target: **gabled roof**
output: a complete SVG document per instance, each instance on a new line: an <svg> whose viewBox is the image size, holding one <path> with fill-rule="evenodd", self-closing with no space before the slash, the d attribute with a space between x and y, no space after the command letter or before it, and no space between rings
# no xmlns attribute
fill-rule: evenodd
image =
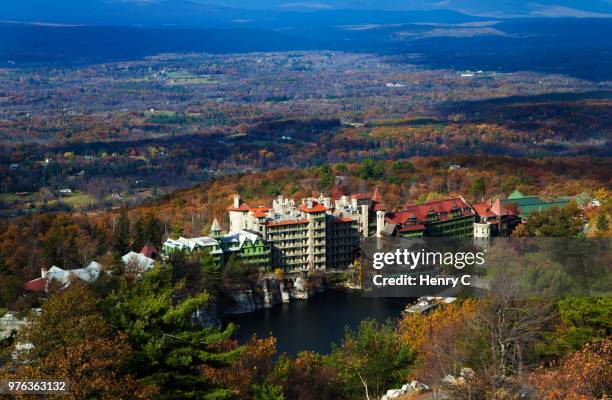
<svg viewBox="0 0 612 400"><path fill-rule="evenodd" d="M244 245L246 241L250 241L254 245L260 236L255 233L243 230L241 230L237 232L231 232L224 236L220 239L221 243L225 245L229 251L239 251Z"/></svg>
<svg viewBox="0 0 612 400"><path fill-rule="evenodd" d="M299 208L301 212L312 213L324 212L328 210L327 209L324 205L318 202L314 201L313 202L313 206L308 208L307 204L301 204Z"/></svg>
<svg viewBox="0 0 612 400"><path fill-rule="evenodd" d="M141 271L138 272L144 272L149 270L154 267L156 261L140 253L136 253L132 251L122 256L122 260L124 264L132 263L135 266Z"/></svg>
<svg viewBox="0 0 612 400"><path fill-rule="evenodd" d="M485 202L486 203L481 203L473 204L472 206L477 215L482 218L489 218L496 217L496 215L491 209L489 204Z"/></svg>
<svg viewBox="0 0 612 400"><path fill-rule="evenodd" d="M47 280L55 280L59 282L64 286L68 286L74 278L87 282L92 282L98 279L101 271L101 265L93 260L87 267L73 270L64 270L56 266L51 267L46 273Z"/></svg>
<svg viewBox="0 0 612 400"><path fill-rule="evenodd" d="M169 238L164 242L164 247L172 248L179 250L187 249L192 252L195 248L215 246L219 244L216 239L210 237L206 237L188 238L180 237L176 240Z"/></svg>
<svg viewBox="0 0 612 400"><path fill-rule="evenodd" d="M512 200L521 198L525 197L520 191L516 190L515 191L511 193L508 197L509 200Z"/></svg>
<svg viewBox="0 0 612 400"><path fill-rule="evenodd" d="M221 229L221 227L219 223L217 218L214 218L214 220L211 226L211 231L220 231Z"/></svg>
<svg viewBox="0 0 612 400"><path fill-rule="evenodd" d="M268 207L263 206L259 206L257 207L251 208L250 213L256 218L265 218L270 210L270 208Z"/></svg>
<svg viewBox="0 0 612 400"><path fill-rule="evenodd" d="M402 211L388 213L385 217L387 222L399 224L406 224L410 219L417 223L423 223L427 220L427 216L432 213L438 214L443 213L449 213L454 210L459 211L461 216L470 216L474 214L470 207L463 198L459 197L449 199L431 201L418 205L405 205ZM440 218L443 220L447 220L453 218L448 215Z"/></svg>
<svg viewBox="0 0 612 400"><path fill-rule="evenodd" d="M378 187L375 187L375 189L372 195L371 200L375 202L382 203L383 203L382 195L381 195L379 190Z"/></svg>
<svg viewBox="0 0 612 400"><path fill-rule="evenodd" d="M152 245L148 243L140 250L140 254L144 255L145 257L152 258L156 256L159 253L155 246Z"/></svg>
<svg viewBox="0 0 612 400"><path fill-rule="evenodd" d="M42 292L46 291L47 282L48 282L46 278L41 277L27 282L23 286L25 290L37 292Z"/></svg>
<svg viewBox="0 0 612 400"><path fill-rule="evenodd" d="M372 195L372 207L374 211L385 211L386 209L386 205L385 207L384 201L378 187L375 187L375 189Z"/></svg>
<svg viewBox="0 0 612 400"><path fill-rule="evenodd" d="M491 207L491 211L497 215L500 216L503 214L504 214L508 213L506 209L503 207L499 198L497 198Z"/></svg>
<svg viewBox="0 0 612 400"><path fill-rule="evenodd" d="M234 205L233 204L228 207L228 211L235 211L246 212L250 210L251 208L250 206L241 199L239 201L239 207L234 207Z"/></svg>

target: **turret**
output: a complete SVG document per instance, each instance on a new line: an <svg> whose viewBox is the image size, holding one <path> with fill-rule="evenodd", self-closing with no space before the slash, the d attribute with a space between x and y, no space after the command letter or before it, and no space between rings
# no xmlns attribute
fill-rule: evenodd
<svg viewBox="0 0 612 400"><path fill-rule="evenodd" d="M217 219L218 218L215 218L212 224L211 229L211 235L213 238L220 237L221 235L221 227Z"/></svg>

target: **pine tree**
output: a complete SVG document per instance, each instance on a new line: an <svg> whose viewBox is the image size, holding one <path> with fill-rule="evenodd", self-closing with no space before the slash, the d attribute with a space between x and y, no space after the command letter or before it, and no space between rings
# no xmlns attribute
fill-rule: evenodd
<svg viewBox="0 0 612 400"><path fill-rule="evenodd" d="M124 255L130 251L130 225L127 213L124 209L120 215L116 223L113 234L113 251L120 255Z"/></svg>
<svg viewBox="0 0 612 400"><path fill-rule="evenodd" d="M236 328L231 324L224 330L200 327L194 324L192 318L195 311L202 308L206 308L210 300L209 295L205 293L190 295L186 293L184 284L172 284L173 268L170 264L163 264L144 275L142 279L131 286L125 281L118 290L109 295L105 303L106 312L115 329L126 331L135 353L130 363L131 369L141 381L156 385L160 390L154 398L161 399L180 399L184 398L215 399L232 398L232 391L215 382L207 371L228 367L241 350L229 339Z"/></svg>
<svg viewBox="0 0 612 400"><path fill-rule="evenodd" d="M207 253L201 257L200 264L200 273L201 289L211 294L211 295L215 295L219 292L219 288L221 283L221 267L218 261L211 255Z"/></svg>

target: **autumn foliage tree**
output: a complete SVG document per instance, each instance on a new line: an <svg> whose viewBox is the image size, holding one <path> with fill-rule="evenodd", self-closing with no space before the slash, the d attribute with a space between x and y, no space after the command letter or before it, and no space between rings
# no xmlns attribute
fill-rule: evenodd
<svg viewBox="0 0 612 400"><path fill-rule="evenodd" d="M254 391L258 390L259 385L264 385L264 381L268 374L274 366L274 357L276 354L276 338L270 337L261 339L254 337L243 346L232 364L224 368L216 369L206 365L202 367L203 373L215 381L231 390L233 398L238 399L252 399ZM225 343L227 350L233 350L238 348L238 344L232 341Z"/></svg>
<svg viewBox="0 0 612 400"><path fill-rule="evenodd" d="M538 399L547 400L592 400L607 399L612 391L612 339L608 338L603 341L585 345L582 349L567 356L547 367L541 366L530 375L529 382L534 387Z"/></svg>
<svg viewBox="0 0 612 400"><path fill-rule="evenodd" d="M440 307L429 314L406 314L399 323L398 332L401 339L414 349L418 357L416 367L413 375L419 379L430 384L436 384L443 376L458 374L462 368L469 362L470 357L469 338L469 321L473 320L477 309L477 301L468 299L458 304L452 304Z"/></svg>
<svg viewBox="0 0 612 400"><path fill-rule="evenodd" d="M32 349L21 354L21 362L12 376L23 379L51 379L67 380L69 388L68 394L61 398L76 399L142 399L147 398L156 391L155 386L141 384L128 372L126 363L132 353L132 349L125 333L113 331L103 318L99 308L99 300L85 284L75 283L68 289L53 296L43 305L41 316L32 316L32 322L20 333L19 340L24 343L32 343Z"/></svg>

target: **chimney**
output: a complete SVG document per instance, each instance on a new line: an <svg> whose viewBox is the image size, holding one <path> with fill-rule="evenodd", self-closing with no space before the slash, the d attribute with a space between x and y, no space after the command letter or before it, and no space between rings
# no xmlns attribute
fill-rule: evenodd
<svg viewBox="0 0 612 400"><path fill-rule="evenodd" d="M46 279L48 270L47 269L43 267L42 269L41 267L41 278L42 278Z"/></svg>
<svg viewBox="0 0 612 400"><path fill-rule="evenodd" d="M233 197L233 207L235 208L239 208L240 206L240 196L239 194L235 194Z"/></svg>

